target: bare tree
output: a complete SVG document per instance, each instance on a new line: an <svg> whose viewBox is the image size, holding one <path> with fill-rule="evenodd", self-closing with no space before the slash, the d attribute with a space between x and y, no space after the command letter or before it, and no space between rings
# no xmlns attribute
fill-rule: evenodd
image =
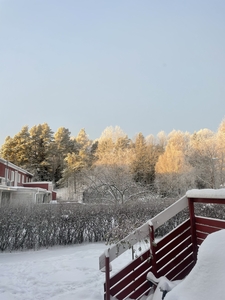
<svg viewBox="0 0 225 300"><path fill-rule="evenodd" d="M87 178L89 179L89 186L86 191L84 201L89 202L99 202L115 204L123 204L132 202L137 200L145 196L150 193L149 189L140 185L134 181L132 176L127 165L109 165L105 166L96 166L91 174L87 174Z"/></svg>

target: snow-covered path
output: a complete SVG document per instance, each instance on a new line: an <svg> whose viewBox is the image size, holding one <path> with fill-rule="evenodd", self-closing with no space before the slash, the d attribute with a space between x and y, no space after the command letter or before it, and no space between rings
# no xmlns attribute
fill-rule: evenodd
<svg viewBox="0 0 225 300"><path fill-rule="evenodd" d="M90 244L61 247L57 247L35 251L29 251L9 253L0 253L0 300L43 300L75 300L79 299L94 300L98 300L103 299L103 291L104 273L101 273L98 268L98 258L107 247L103 244L99 243L95 244ZM113 273L121 268L121 263L126 264L131 258L131 253L128 251L113 263Z"/></svg>

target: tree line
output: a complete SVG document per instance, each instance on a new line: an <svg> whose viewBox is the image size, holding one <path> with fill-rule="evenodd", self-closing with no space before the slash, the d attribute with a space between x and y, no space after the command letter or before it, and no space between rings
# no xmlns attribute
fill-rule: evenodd
<svg viewBox="0 0 225 300"><path fill-rule="evenodd" d="M87 202L105 202L117 204L131 202L140 199L147 199L156 194L163 196L177 196L183 194L189 188L219 188L225 184L225 120L223 120L216 133L208 129L204 129L191 133L174 130L167 135L161 131L156 137L152 135L144 137L143 133L138 133L132 140L118 127L107 127L96 141L90 140L85 129L81 129L76 137L72 137L69 129L61 127L54 133L47 123L36 125L29 129L26 125L13 137L8 136L0 149L1 157L31 172L34 176L34 180L41 181L53 181L57 187L66 187L71 188L74 195L78 195Z"/></svg>

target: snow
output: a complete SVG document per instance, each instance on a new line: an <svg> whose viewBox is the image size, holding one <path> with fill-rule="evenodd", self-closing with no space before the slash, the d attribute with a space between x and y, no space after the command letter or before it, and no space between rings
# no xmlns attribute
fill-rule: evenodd
<svg viewBox="0 0 225 300"><path fill-rule="evenodd" d="M105 273L99 272L99 257L107 247L104 243L91 243L87 244L56 247L34 251L28 251L8 253L0 253L0 300L31 300L72 300L76 299L95 300L99 300L103 299L103 284L105 280ZM164 300L210 300L215 299L220 300L224 300L225 264L225 230L221 230L208 236L200 247L198 254L198 259L195 266L188 276L174 287L165 277L161 278L156 293L147 297L143 297L142 300L161 300L162 294L159 288L165 286L172 286L172 290L166 294ZM117 272L131 261L131 251L129 250L112 262L112 271L111 275Z"/></svg>
<svg viewBox="0 0 225 300"><path fill-rule="evenodd" d="M104 243L90 243L80 245L56 247L35 251L30 251L7 253L0 253L0 300L17 300L21 299L26 300L30 299L35 300L73 300L77 299L94 300L98 300L103 299L103 284L105 280L105 273L99 272L99 256L104 252L107 247ZM112 262L112 273L113 275L132 260L131 249Z"/></svg>
<svg viewBox="0 0 225 300"><path fill-rule="evenodd" d="M186 196L189 198L204 198L221 199L225 199L225 189L223 188L221 189L194 189L187 191Z"/></svg>
<svg viewBox="0 0 225 300"><path fill-rule="evenodd" d="M225 251L224 253L225 245L225 230L221 230L209 235L208 235L202 244L199 249L197 262L195 266L186 278L166 295L165 300L210 300L214 299L219 300L224 300L225 298L224 292L225 274Z"/></svg>

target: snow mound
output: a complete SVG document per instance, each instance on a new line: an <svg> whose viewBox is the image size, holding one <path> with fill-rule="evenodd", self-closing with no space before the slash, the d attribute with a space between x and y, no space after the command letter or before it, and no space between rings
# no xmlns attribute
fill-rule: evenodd
<svg viewBox="0 0 225 300"><path fill-rule="evenodd" d="M197 261L196 265L185 279L165 296L165 300L210 300L214 299L219 300L225 300L225 292L223 284L225 284L225 240L225 230L220 230L218 231L207 236L207 237L202 244L199 249Z"/></svg>

